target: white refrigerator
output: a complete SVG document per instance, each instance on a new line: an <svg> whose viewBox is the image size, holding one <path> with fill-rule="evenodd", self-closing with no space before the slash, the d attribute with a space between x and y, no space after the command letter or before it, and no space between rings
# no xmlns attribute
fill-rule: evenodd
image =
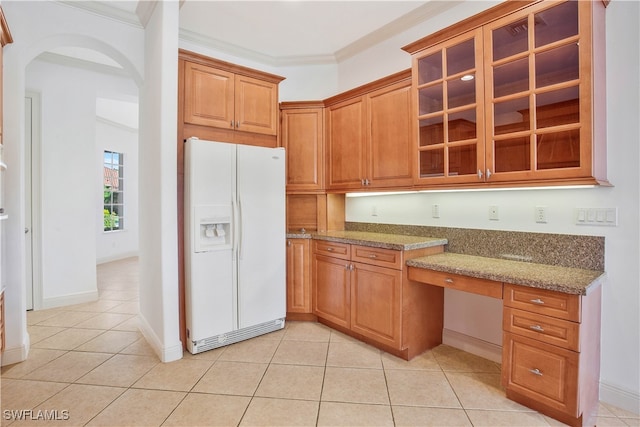
<svg viewBox="0 0 640 427"><path fill-rule="evenodd" d="M283 328L286 311L285 242L285 153L283 148L268 148L200 140L191 137L185 143L185 204L184 208L185 238L185 307L188 351L194 354L237 342Z"/></svg>

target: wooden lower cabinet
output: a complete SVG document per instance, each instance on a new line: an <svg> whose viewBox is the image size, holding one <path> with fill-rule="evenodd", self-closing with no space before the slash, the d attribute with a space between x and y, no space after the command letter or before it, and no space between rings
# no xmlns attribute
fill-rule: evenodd
<svg viewBox="0 0 640 427"><path fill-rule="evenodd" d="M309 314L312 312L311 299L311 262L310 239L302 238L292 238L287 240L286 256L287 306L287 319L292 319L297 316L293 314Z"/></svg>
<svg viewBox="0 0 640 427"><path fill-rule="evenodd" d="M313 240L313 286L314 292L313 311L319 321L404 359L408 360L441 342L443 323L443 289L424 285L408 279L405 264L405 259L443 252L442 246L406 251L395 250Z"/></svg>
<svg viewBox="0 0 640 427"><path fill-rule="evenodd" d="M585 296L565 294L553 291L504 284L502 381L509 398L571 426L594 425L599 397L601 287L595 289Z"/></svg>

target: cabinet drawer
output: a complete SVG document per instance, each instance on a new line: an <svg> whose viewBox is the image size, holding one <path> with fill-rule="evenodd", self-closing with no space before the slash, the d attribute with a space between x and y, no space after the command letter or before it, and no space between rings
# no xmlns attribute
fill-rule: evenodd
<svg viewBox="0 0 640 427"><path fill-rule="evenodd" d="M575 351L580 351L579 334L580 324L573 322L516 309L508 307L504 307L503 318L503 331L509 332L535 339L564 348Z"/></svg>
<svg viewBox="0 0 640 427"><path fill-rule="evenodd" d="M409 267L409 279L442 287L454 289L500 299L502 298L502 283L494 281L467 276L443 272L425 269Z"/></svg>
<svg viewBox="0 0 640 427"><path fill-rule="evenodd" d="M503 339L503 383L506 388L558 410L577 417L578 375L578 353L534 340L505 332Z"/></svg>
<svg viewBox="0 0 640 427"><path fill-rule="evenodd" d="M352 261L375 265L389 268L402 269L402 252L400 251L388 249L367 247L365 246L352 245L352 252L351 257Z"/></svg>
<svg viewBox="0 0 640 427"><path fill-rule="evenodd" d="M314 252L319 255L324 255L342 259L349 260L350 258L350 245L348 244L334 242L315 240L314 243Z"/></svg>
<svg viewBox="0 0 640 427"><path fill-rule="evenodd" d="M504 305L515 308L577 322L581 322L581 297L577 295L566 294L558 292L509 284L505 284L504 295Z"/></svg>

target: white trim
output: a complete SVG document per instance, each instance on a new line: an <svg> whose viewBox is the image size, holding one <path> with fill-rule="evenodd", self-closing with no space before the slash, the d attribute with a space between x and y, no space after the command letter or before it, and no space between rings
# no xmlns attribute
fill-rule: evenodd
<svg viewBox="0 0 640 427"><path fill-rule="evenodd" d="M25 336L25 340L22 345L17 347L7 348L0 354L0 366L5 366L25 361L28 357L30 346L30 338L28 332Z"/></svg>
<svg viewBox="0 0 640 427"><path fill-rule="evenodd" d="M501 364L502 362L502 346L482 340L456 331L450 330L445 328L443 331L443 337L442 342L447 345Z"/></svg>
<svg viewBox="0 0 640 427"><path fill-rule="evenodd" d="M130 73L121 67L116 67L88 60L86 60L52 52L42 52L35 60L58 65L74 68L82 69L88 71L126 78L130 78Z"/></svg>
<svg viewBox="0 0 640 427"><path fill-rule="evenodd" d="M103 257L96 260L96 264L100 265L101 264L117 261L133 257L138 257L140 252L136 251L131 252L119 253L119 254L106 257Z"/></svg>
<svg viewBox="0 0 640 427"><path fill-rule="evenodd" d="M98 300L99 295L97 290L91 291L65 295L56 297L48 298L43 299L42 308L45 309L60 307L71 305L79 304L96 301Z"/></svg>
<svg viewBox="0 0 640 427"><path fill-rule="evenodd" d="M169 346L162 346L161 341L142 314L138 314L137 318L140 331L148 343L163 363L170 362L182 359L183 355L183 345L179 340L176 344Z"/></svg>
<svg viewBox="0 0 640 427"><path fill-rule="evenodd" d="M633 413L640 415L640 395L603 382L600 382L599 392L600 390L600 401L604 402Z"/></svg>
<svg viewBox="0 0 640 427"><path fill-rule="evenodd" d="M133 133L138 133L138 129L136 128L131 127L118 122L113 121L103 117L96 115L96 121L119 129Z"/></svg>
<svg viewBox="0 0 640 427"><path fill-rule="evenodd" d="M109 5L108 2L88 1L79 1L59 0L58 3L69 6L81 9L99 16L115 20L132 26L138 28L142 28L138 15L134 13L115 7Z"/></svg>

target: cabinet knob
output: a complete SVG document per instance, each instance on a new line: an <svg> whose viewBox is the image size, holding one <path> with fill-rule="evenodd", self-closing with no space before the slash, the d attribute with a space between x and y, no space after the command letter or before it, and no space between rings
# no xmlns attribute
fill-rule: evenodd
<svg viewBox="0 0 640 427"><path fill-rule="evenodd" d="M487 167L486 172L486 179L489 180L491 175L492 175L492 173Z"/></svg>
<svg viewBox="0 0 640 427"><path fill-rule="evenodd" d="M444 281L446 282L444 283L453 283L454 281L454 280L450 278L446 278Z"/></svg>
<svg viewBox="0 0 640 427"><path fill-rule="evenodd" d="M483 178L483 173L479 168L477 174L479 180L482 180Z"/></svg>
<svg viewBox="0 0 640 427"><path fill-rule="evenodd" d="M291 241L287 241L287 246L291 246Z"/></svg>
<svg viewBox="0 0 640 427"><path fill-rule="evenodd" d="M535 375L539 376L543 376L543 373L537 368L533 368L535 369L531 369L528 371Z"/></svg>
<svg viewBox="0 0 640 427"><path fill-rule="evenodd" d="M328 247L327 250L329 252L333 252L334 250L334 248L330 247Z"/></svg>
<svg viewBox="0 0 640 427"><path fill-rule="evenodd" d="M539 298L535 299L530 300L530 302L534 304L543 305L544 303L544 301Z"/></svg>
<svg viewBox="0 0 640 427"><path fill-rule="evenodd" d="M369 258L373 259L377 258L377 255L375 254L371 254L370 253Z"/></svg>
<svg viewBox="0 0 640 427"><path fill-rule="evenodd" d="M544 332L544 328L543 328L539 325L531 325L530 328L531 329L535 331L542 332Z"/></svg>
<svg viewBox="0 0 640 427"><path fill-rule="evenodd" d="M234 120L230 121L230 127L233 128L234 126L234 122L232 121Z"/></svg>

